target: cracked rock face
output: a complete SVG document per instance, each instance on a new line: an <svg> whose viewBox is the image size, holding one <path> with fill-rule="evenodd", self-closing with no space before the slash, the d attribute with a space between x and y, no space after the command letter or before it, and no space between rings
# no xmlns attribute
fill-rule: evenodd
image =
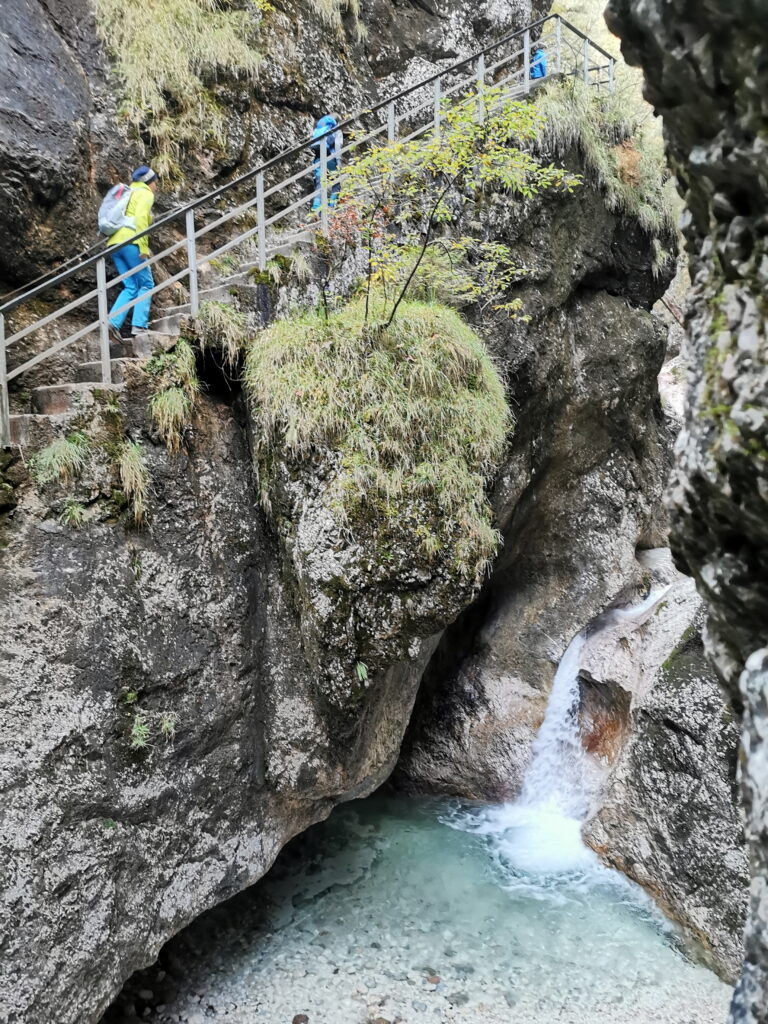
<svg viewBox="0 0 768 1024"><path fill-rule="evenodd" d="M671 495L673 527L672 544L678 561L694 575L708 609L707 648L737 710L743 709L743 793L748 813L752 883L751 913L746 930L746 958L731 1017L742 1024L768 1021L768 733L763 666L768 630L768 337L766 331L766 287L768 283L768 152L765 141L766 97L768 93L768 26L763 5L745 0L696 5L679 0L647 0L642 4L612 0L607 11L610 26L621 38L625 57L645 70L646 94L663 118L668 153L687 207L684 224L693 285L687 326L695 365L687 420L679 441Z"/></svg>

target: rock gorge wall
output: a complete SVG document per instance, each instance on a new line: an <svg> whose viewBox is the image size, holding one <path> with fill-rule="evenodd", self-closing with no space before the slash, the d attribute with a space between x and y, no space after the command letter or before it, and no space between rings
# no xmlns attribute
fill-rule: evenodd
<svg viewBox="0 0 768 1024"><path fill-rule="evenodd" d="M276 542L258 513L242 409L210 399L202 403L188 448L176 457L146 439L154 485L149 529L127 532L114 503L111 474L97 457L75 490L88 508L89 523L78 531L61 526L53 509L61 507L57 484L37 491L19 455L6 457L5 474L17 506L6 518L0 584L6 618L3 640L2 711L0 730L0 966L2 1022L80 1024L97 1019L130 972L152 960L164 941L193 917L259 878L288 839L328 813L339 800L366 794L384 781L392 769L431 643L414 636L411 660L371 674L367 691L331 708L303 656L300 628ZM116 428L146 438L146 373L138 369L127 387L119 417L113 409L90 411L88 429L93 441L107 445ZM132 726L138 714L150 729L146 746L132 747ZM163 736L162 720L170 718L175 736Z"/></svg>
<svg viewBox="0 0 768 1024"><path fill-rule="evenodd" d="M284 842L341 801L373 790L392 770L423 670L438 639L412 633L413 660L375 671L365 692L351 686L344 707L330 706L301 653L300 626L276 541L259 510L250 471L245 411L239 404L205 396L185 452L169 457L146 423L146 380L134 379L120 410L122 428L145 441L155 486L148 531L125 531L102 466L78 485L92 522L80 533L58 523L59 496L33 487L22 456L4 457L1 589L7 607L0 729L0 890L0 990L4 995L0 1022L93 1022L130 972L151 960L164 940L205 909L261 877ZM535 273L520 291L529 320L502 329L478 323L507 375L518 428L493 496L506 544L500 562L480 600L447 632L427 672L426 692L408 742L401 777L496 798L513 793L559 657L571 635L613 598L634 593L644 580L635 548L659 545L666 532L659 499L668 464L668 436L654 384L664 342L648 311L666 283L653 277L650 241L634 222L607 212L600 191L590 186L573 196L513 206L497 200L486 215L494 237L509 241ZM79 0L8 0L0 14L0 93L13 99L0 115L0 217L8 227L0 243L0 280L21 281L88 242L96 194L142 154L115 126L116 81L94 30L90 8ZM188 154L186 191L200 190L306 136L312 117L332 105L349 112L390 86L474 47L476 39L529 21L528 3L440 8L375 1L361 6L369 42L340 44L308 9L287 3L264 28L265 63L257 87L237 94L226 152ZM138 710L153 728L149 748L132 751L129 730ZM115 414L104 408L87 412L97 431L109 437ZM176 737L167 743L158 723L172 713ZM615 831L610 838L615 859L629 864ZM644 732L625 756L641 758ZM647 803L635 807L642 836ZM426 728L429 714L439 723L439 734ZM59 90L44 87L55 71ZM612 830L606 813L601 840Z"/></svg>
<svg viewBox="0 0 768 1024"><path fill-rule="evenodd" d="M391 666L369 665L369 685L328 701L302 654L299 623L284 560L257 506L243 409L212 394L204 398L185 452L170 457L146 421L147 381L138 370L116 411L105 395L84 413L89 431L107 445L116 430L144 441L154 482L148 530L127 532L111 492L109 472L98 460L74 492L88 509L88 525L77 533L58 523L61 493L33 486L21 454L5 460L7 496L0 586L9 611L4 639L6 672L2 692L1 987L10 1024L52 1019L68 1024L94 1022L130 972L152 960L161 943L199 913L261 877L284 842L342 800L365 794L385 780L394 765L422 673L437 640L412 629L412 660ZM639 584L643 572L634 556L639 537L652 544L663 532L657 504L665 465L664 427L654 383L664 346L646 309L665 285L651 275L651 243L634 222L608 212L599 189L587 185L574 196L555 195L520 205L495 197L484 214L496 237L508 240L534 272L519 291L530 320L482 328L508 379L518 426L494 499L499 523L508 540L497 577L513 592L508 604L530 623L516 650L549 672L557 643L587 606L597 612L610 591ZM130 729L138 712L150 726L149 746L132 750ZM443 609L443 624L460 612L464 591ZM173 742L163 738L162 720L173 715ZM517 580L539 585L523 594Z"/></svg>
<svg viewBox="0 0 768 1024"><path fill-rule="evenodd" d="M625 57L645 70L646 96L663 117L668 150L687 208L685 231L693 284L688 324L695 362L688 415L678 446L672 493L673 521L672 542L679 564L694 575L709 610L706 643L735 708L743 713L741 780L751 852L751 912L746 931L746 960L732 1008L732 1020L743 1024L768 1021L768 743L767 671L768 567L766 368L768 357L766 326L766 285L768 281L768 161L765 144L768 86L768 25L763 4L746 0L706 5L650 0L641 7L626 0L611 0L607 13L610 27L621 37Z"/></svg>

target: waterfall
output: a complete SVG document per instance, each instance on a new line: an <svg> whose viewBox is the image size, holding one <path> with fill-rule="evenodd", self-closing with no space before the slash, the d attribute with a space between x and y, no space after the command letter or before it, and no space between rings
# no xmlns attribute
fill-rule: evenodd
<svg viewBox="0 0 768 1024"><path fill-rule="evenodd" d="M529 807L548 807L567 817L582 820L587 812L585 793L586 755L582 745L578 721L579 701L578 671L580 655L586 639L582 631L571 641L560 662L554 680L544 719L533 745L531 762L527 770L518 804Z"/></svg>
<svg viewBox="0 0 768 1024"><path fill-rule="evenodd" d="M570 871L586 871L597 867L597 859L581 840L581 826L591 811L602 780L599 766L583 747L579 718L580 700L579 667L588 632L585 628L573 638L562 656L554 680L544 719L533 745L531 761L526 772L520 796L515 803L498 808L479 831L495 834L502 857L520 871L535 875L557 874ZM665 587L651 592L642 602L627 608L610 609L600 620L601 629L624 622L639 624L671 588Z"/></svg>

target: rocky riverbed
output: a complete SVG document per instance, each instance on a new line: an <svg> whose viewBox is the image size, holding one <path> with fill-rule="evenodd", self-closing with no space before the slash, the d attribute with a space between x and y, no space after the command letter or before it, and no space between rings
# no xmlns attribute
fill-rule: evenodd
<svg viewBox="0 0 768 1024"><path fill-rule="evenodd" d="M415 1024L434 1021L468 1024L540 1024L543 1020L575 1024L720 1024L726 1012L730 989L682 953L677 935L638 889L604 867L579 843L570 871L534 876L515 868L511 843L529 841L510 822L508 806L490 809L451 801L418 801L379 796L344 807L287 849L264 882L200 919L165 948L158 965L134 979L102 1024L125 1024L138 1018L158 1024L204 1024L211 1019L236 1024ZM561 836L561 845L575 853L568 836Z"/></svg>

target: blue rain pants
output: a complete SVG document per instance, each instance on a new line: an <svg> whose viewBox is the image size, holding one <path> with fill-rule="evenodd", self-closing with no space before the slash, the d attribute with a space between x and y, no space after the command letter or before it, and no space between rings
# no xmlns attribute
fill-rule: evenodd
<svg viewBox="0 0 768 1024"><path fill-rule="evenodd" d="M155 284L150 266L144 266L122 283L123 287L110 312L110 324L119 331L129 314L132 314L132 326L139 329L148 329L151 301L151 296L128 310L116 311L129 302L152 289ZM132 244L123 247L112 255L112 260L119 276L145 263L145 258L140 254L138 245Z"/></svg>

